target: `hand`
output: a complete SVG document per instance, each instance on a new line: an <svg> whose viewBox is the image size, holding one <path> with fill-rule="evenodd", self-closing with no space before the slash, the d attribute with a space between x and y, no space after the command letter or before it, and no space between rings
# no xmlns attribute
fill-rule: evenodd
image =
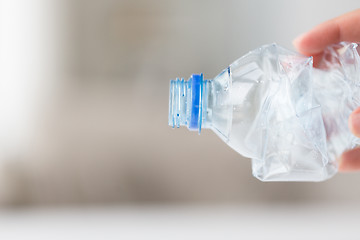
<svg viewBox="0 0 360 240"><path fill-rule="evenodd" d="M343 41L354 42L360 42L360 9L356 10L336 18L323 23L317 26L308 32L295 39L293 43L298 51L306 55L314 57L314 66L316 67L324 49L329 45ZM356 148L346 152L344 152L340 158L339 169L341 171L351 171L360 170L360 148ZM349 127L355 136L360 137L360 106L349 116Z"/></svg>

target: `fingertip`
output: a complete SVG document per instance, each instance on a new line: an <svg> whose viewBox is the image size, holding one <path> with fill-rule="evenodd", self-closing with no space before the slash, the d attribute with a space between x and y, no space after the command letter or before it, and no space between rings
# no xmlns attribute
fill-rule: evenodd
<svg viewBox="0 0 360 240"><path fill-rule="evenodd" d="M356 110L352 112L349 118L348 124L351 131L355 136L360 137L360 107L356 109Z"/></svg>
<svg viewBox="0 0 360 240"><path fill-rule="evenodd" d="M340 172L348 172L359 171L360 169L360 148L356 148L351 150L350 150L343 153L340 159L339 165L338 167Z"/></svg>
<svg viewBox="0 0 360 240"><path fill-rule="evenodd" d="M351 171L351 168L348 163L346 159L347 159L348 152L344 152L341 156L339 160L338 158L338 168L339 172L347 172Z"/></svg>
<svg viewBox="0 0 360 240"><path fill-rule="evenodd" d="M295 38L292 43L298 51L301 51L302 47L302 41L304 37L306 34L307 33L304 33L300 35Z"/></svg>
<svg viewBox="0 0 360 240"><path fill-rule="evenodd" d="M319 45L319 41L316 37L316 32L313 31L315 30L309 30L311 31L302 34L297 37L293 40L293 44L298 51L299 52L303 54L308 56L312 56L320 54L323 50L323 46L317 46Z"/></svg>

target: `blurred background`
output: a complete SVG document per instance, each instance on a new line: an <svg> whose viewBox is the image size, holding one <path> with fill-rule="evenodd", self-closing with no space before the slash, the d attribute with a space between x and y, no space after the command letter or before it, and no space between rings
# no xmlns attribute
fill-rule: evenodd
<svg viewBox="0 0 360 240"><path fill-rule="evenodd" d="M263 183L251 176L251 161L241 157L210 131L204 131L199 135L184 128L173 130L167 125L169 80L178 77L188 78L190 74L203 72L206 78L212 78L239 57L263 44L275 42L290 49L294 49L291 42L298 35L326 20L360 7L359 0L321 1L254 0L250 1L130 0L28 0L1 0L0 73L0 222L8 239L15 238L14 232L21 227L35 239L46 239L56 231L79 231L74 236L92 239L106 231L117 239L125 233L127 239L174 237L176 233L181 233L177 238L211 239L234 238L241 236L263 236L256 231L259 224L269 230L267 237L277 239L282 236L293 236L298 226L305 226L299 239L310 233L310 223L315 224L316 238L339 236L329 230L344 227L346 234L355 234L351 224L360 212L357 205L360 200L360 190L356 187L360 179L359 173L337 175L328 181L319 183ZM274 226L289 224L288 230L279 235ZM44 235L39 236L37 230L43 231L47 225ZM165 225L169 231L162 232ZM119 233L119 223L123 228Z"/></svg>

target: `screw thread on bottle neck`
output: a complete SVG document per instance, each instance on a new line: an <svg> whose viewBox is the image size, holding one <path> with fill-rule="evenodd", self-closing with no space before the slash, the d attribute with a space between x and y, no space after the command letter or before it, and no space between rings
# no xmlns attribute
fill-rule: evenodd
<svg viewBox="0 0 360 240"><path fill-rule="evenodd" d="M169 113L168 124L173 127L187 126L191 130L197 131L201 132L201 128L203 121L203 107L207 105L204 104L204 100L203 95L205 86L207 81L203 81L203 75L202 74L198 75L192 75L188 81L181 79L171 80L170 85Z"/></svg>

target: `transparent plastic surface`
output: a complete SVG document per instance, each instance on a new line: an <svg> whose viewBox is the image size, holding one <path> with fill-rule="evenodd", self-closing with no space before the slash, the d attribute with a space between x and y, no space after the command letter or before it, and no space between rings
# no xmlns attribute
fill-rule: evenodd
<svg viewBox="0 0 360 240"><path fill-rule="evenodd" d="M321 181L329 178L337 172L336 158L344 151L356 147L360 140L352 135L348 128L348 118L350 114L360 103L360 61L357 49L357 44L344 42L328 47L325 51L319 69L312 68L312 58L287 50L275 44L266 45L250 52L233 63L215 78L211 80L207 80L202 89L202 98L201 117L202 127L211 129L233 149L244 156L252 159L253 175L263 181ZM169 113L169 125L173 118ZM170 96L174 95L170 90Z"/></svg>

